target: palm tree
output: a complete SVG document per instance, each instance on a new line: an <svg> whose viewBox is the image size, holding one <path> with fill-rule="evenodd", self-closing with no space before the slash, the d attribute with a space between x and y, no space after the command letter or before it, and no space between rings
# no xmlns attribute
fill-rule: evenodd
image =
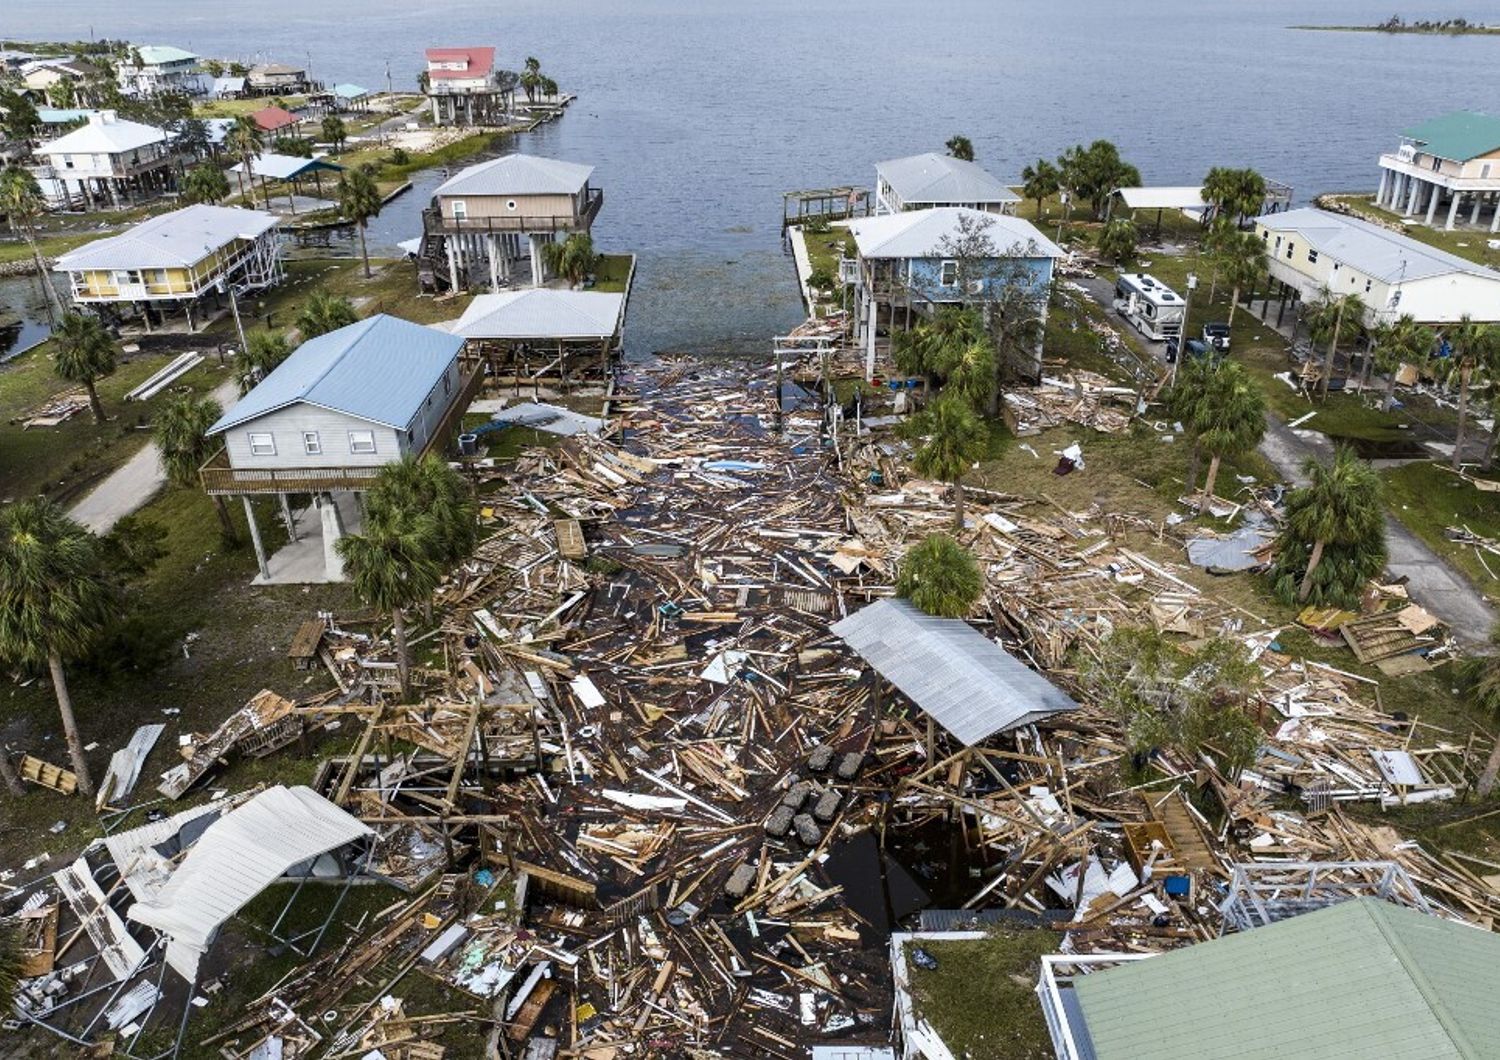
<svg viewBox="0 0 1500 1060"><path fill-rule="evenodd" d="M340 211L345 219L356 224L359 235L365 278L371 277L366 235L369 220L379 215L382 204L380 194L372 177L363 168L346 171L340 178L337 188L337 195Z"/></svg>
<svg viewBox="0 0 1500 1060"><path fill-rule="evenodd" d="M1373 331L1370 355L1366 366L1376 368L1387 376L1381 411L1389 413L1393 405L1396 378L1402 364L1418 364L1426 361L1437 341L1435 332L1430 328L1420 324L1409 314L1404 314L1391 323L1382 325Z"/></svg>
<svg viewBox="0 0 1500 1060"><path fill-rule="evenodd" d="M359 318L353 306L347 299L316 290L309 298L296 318L295 325L304 341L330 332L357 322Z"/></svg>
<svg viewBox="0 0 1500 1060"><path fill-rule="evenodd" d="M1332 376L1337 345L1344 340L1351 340L1361 332L1366 306L1357 294L1338 296L1325 288L1317 300L1308 303L1306 312L1311 338L1315 341L1326 341L1328 345L1323 359L1322 376L1319 382L1319 396L1326 400L1330 380Z"/></svg>
<svg viewBox="0 0 1500 1060"><path fill-rule="evenodd" d="M1467 423L1469 391L1474 373L1489 361L1494 347L1497 333L1493 325L1473 321L1469 314L1464 314L1450 337L1451 352L1444 366L1451 386L1456 379L1458 394L1458 419L1451 465L1455 471L1460 467Z"/></svg>
<svg viewBox="0 0 1500 1060"><path fill-rule="evenodd" d="M1460 662L1458 671L1462 690L1472 697L1473 704L1500 721L1500 630L1490 635L1494 649L1489 654L1475 656ZM1500 774L1500 739L1496 739L1493 743L1484 768L1474 790L1480 799L1486 798L1492 791Z"/></svg>
<svg viewBox="0 0 1500 1060"><path fill-rule="evenodd" d="M161 410L153 427L153 437L160 452L169 481L179 486L190 487L197 483L199 470L218 447L218 443L210 440L207 432L222 414L222 407L211 398L195 398L189 393L172 398ZM223 496L216 494L212 496L224 538L228 542L237 541L237 532Z"/></svg>
<svg viewBox="0 0 1500 1060"><path fill-rule="evenodd" d="M53 335L58 347L54 363L55 374L65 381L85 386L95 423L103 423L106 416L96 388L96 381L113 373L116 366L116 347L97 318L74 312L70 312L64 315Z"/></svg>
<svg viewBox="0 0 1500 1060"><path fill-rule="evenodd" d="M342 150L348 134L346 126L342 118L334 114L327 114L321 121L320 129L323 139L337 150Z"/></svg>
<svg viewBox="0 0 1500 1060"><path fill-rule="evenodd" d="M1215 214L1227 220L1232 218L1237 225L1243 222L1244 217L1259 210L1265 199L1266 187L1264 178L1252 168L1236 169L1222 167L1213 167L1205 177L1202 192L1203 200L1215 208Z"/></svg>
<svg viewBox="0 0 1500 1060"><path fill-rule="evenodd" d="M253 208L255 204L252 170L253 161L263 153L265 146L265 133L250 115L239 115L225 137L225 146L228 152L240 159L243 169L241 181L241 193L246 196L249 205Z"/></svg>
<svg viewBox="0 0 1500 1060"><path fill-rule="evenodd" d="M1043 206L1045 199L1057 194L1060 189L1060 172L1053 163L1045 159L1038 159L1035 164L1026 166L1021 173L1023 194L1026 198L1035 200L1037 204L1036 217L1039 221L1043 215Z"/></svg>
<svg viewBox="0 0 1500 1060"><path fill-rule="evenodd" d="M366 509L378 519L398 519L405 513L421 513L427 517L432 537L428 544L428 556L441 567L451 566L465 559L474 548L478 537L477 509L468 486L461 475L436 454L430 453L420 458L406 457L400 461L384 466L366 497Z"/></svg>
<svg viewBox="0 0 1500 1060"><path fill-rule="evenodd" d="M1211 457L1204 485L1204 495L1199 507L1200 513L1206 509L1213 492L1221 461L1226 456L1237 456L1254 448L1264 435L1266 406L1263 393L1239 362L1225 361L1205 377L1203 389L1191 412L1192 430L1196 441Z"/></svg>
<svg viewBox="0 0 1500 1060"><path fill-rule="evenodd" d="M184 199L191 203L216 204L227 198L231 190L227 177L219 167L211 163L203 163L190 169L183 180L182 190Z"/></svg>
<svg viewBox="0 0 1500 1060"><path fill-rule="evenodd" d="M1325 582L1321 602L1338 602L1356 595L1364 579L1363 570L1335 581L1314 578L1331 546L1340 549L1359 561L1359 566L1377 573L1385 558L1384 528L1380 477L1348 448L1340 447L1331 466L1309 457L1304 468L1309 484L1288 494L1285 525L1278 547L1279 560L1286 556L1287 562L1277 564L1285 574L1294 572L1304 554L1308 557L1296 593L1297 600L1307 603L1319 581Z"/></svg>
<svg viewBox="0 0 1500 1060"><path fill-rule="evenodd" d="M1171 421L1182 423L1192 444L1186 481L1186 494L1191 495L1196 488L1202 453L1202 444L1197 432L1195 420L1197 403L1206 390L1209 376L1217 370L1217 366L1208 358L1190 358L1180 358L1174 380L1160 395Z"/></svg>
<svg viewBox="0 0 1500 1060"><path fill-rule="evenodd" d="M573 287L580 286L590 271L595 267L598 257L589 234L585 232L574 232L562 241L545 243L542 248L544 263L553 274L565 277Z"/></svg>
<svg viewBox="0 0 1500 1060"><path fill-rule="evenodd" d="M35 269L44 291L44 302L50 324L55 327L62 308L56 291L50 283L48 269L36 241L36 224L45 211L45 202L35 177L29 171L13 164L0 173L0 209L6 213L13 227L19 226L30 248Z"/></svg>
<svg viewBox="0 0 1500 1060"><path fill-rule="evenodd" d="M973 555L946 534L931 534L909 551L899 562L896 593L927 614L948 618L963 618L969 613L983 590L983 576Z"/></svg>
<svg viewBox="0 0 1500 1060"><path fill-rule="evenodd" d="M945 148L950 156L963 161L974 162L975 154L971 140L966 136L959 134L949 138L945 144Z"/></svg>
<svg viewBox="0 0 1500 1060"><path fill-rule="evenodd" d="M0 511L0 656L16 663L48 666L79 791L90 795L93 789L64 671L64 662L84 654L104 628L114 610L113 593L105 573L99 539L68 518L62 508L45 499L18 502Z"/></svg>
<svg viewBox="0 0 1500 1060"><path fill-rule="evenodd" d="M930 407L911 419L909 429L913 434L925 437L925 441L915 453L912 464L914 471L921 476L946 482L954 487L955 530L962 531L964 524L964 493L962 479L972 464L983 455L986 439L985 430L969 402L959 395L943 395Z"/></svg>
<svg viewBox="0 0 1500 1060"><path fill-rule="evenodd" d="M539 59L533 57L526 57L523 71L519 78L519 82L526 94L528 102L534 102L537 91L541 86L542 78Z"/></svg>
<svg viewBox="0 0 1500 1060"><path fill-rule="evenodd" d="M263 331L256 331L247 336L246 347L241 356L237 380L241 396L247 394L289 356L291 348L285 335Z"/></svg>
<svg viewBox="0 0 1500 1060"><path fill-rule="evenodd" d="M410 691L410 661L403 609L419 604L435 590L441 578L440 566L431 558L431 540L435 532L427 516L407 511L396 514L372 512L367 517L363 533L341 537L336 546L345 563L355 593L368 605L391 615L401 693L405 697Z"/></svg>
<svg viewBox="0 0 1500 1060"><path fill-rule="evenodd" d="M1224 239L1219 248L1220 265L1225 281L1232 289L1227 324L1232 327L1241 292L1256 283L1263 270L1264 243L1254 233L1235 231Z"/></svg>
<svg viewBox="0 0 1500 1060"><path fill-rule="evenodd" d="M1131 220L1120 218L1108 222L1100 234L1099 249L1101 254L1111 259L1120 267L1135 259L1138 236L1135 225Z"/></svg>

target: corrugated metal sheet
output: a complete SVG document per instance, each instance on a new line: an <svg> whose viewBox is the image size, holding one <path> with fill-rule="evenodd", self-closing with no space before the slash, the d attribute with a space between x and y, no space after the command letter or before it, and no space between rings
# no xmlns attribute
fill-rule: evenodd
<svg viewBox="0 0 1500 1060"><path fill-rule="evenodd" d="M421 409L426 398L456 358L465 340L439 330L380 314L305 342L210 428L211 435L297 402L304 402L400 430L405 429Z"/></svg>
<svg viewBox="0 0 1500 1060"><path fill-rule="evenodd" d="M1205 1056L1276 1060L1472 1060L1500 1055L1500 936L1373 898L1360 898L1255 929L1075 979L1072 985L1099 1060L1202 1060Z"/></svg>
<svg viewBox="0 0 1500 1060"><path fill-rule="evenodd" d="M327 159L321 158L308 158L271 153L266 153L252 159L251 166L252 175L269 179L284 180L318 171L338 172L345 168Z"/></svg>
<svg viewBox="0 0 1500 1060"><path fill-rule="evenodd" d="M279 218L267 212L201 204L196 204L146 220L118 235L94 241L59 257L53 271L96 269L188 268L236 239L253 240L280 223Z"/></svg>
<svg viewBox="0 0 1500 1060"><path fill-rule="evenodd" d="M877 163L876 172L905 203L963 204L968 203L1008 203L1020 201L1020 196L976 163L936 153L927 153Z"/></svg>
<svg viewBox="0 0 1500 1060"><path fill-rule="evenodd" d="M467 167L438 187L434 193L438 196L483 195L573 195L583 189L595 167L517 153Z"/></svg>
<svg viewBox="0 0 1500 1060"><path fill-rule="evenodd" d="M1157 186L1153 187L1130 187L1117 189L1126 207L1134 209L1203 209L1207 204L1202 200L1202 186Z"/></svg>
<svg viewBox="0 0 1500 1060"><path fill-rule="evenodd" d="M1301 208L1258 217L1255 222L1274 233L1296 233L1311 247L1364 274L1387 282L1410 281L1459 272L1500 281L1500 273L1397 232L1354 218L1314 208Z"/></svg>
<svg viewBox="0 0 1500 1060"><path fill-rule="evenodd" d="M198 961L221 924L292 867L372 833L366 825L306 787L277 787L262 792L209 827L189 850L177 870L152 902L137 902L127 910L127 919L155 928L168 936L166 959L173 969L191 982L196 976Z"/></svg>
<svg viewBox="0 0 1500 1060"><path fill-rule="evenodd" d="M149 125L115 117L113 112L96 112L90 116L89 123L53 141L43 144L37 149L39 154L117 154L166 141L167 137L163 130Z"/></svg>
<svg viewBox="0 0 1500 1060"><path fill-rule="evenodd" d="M1013 247L1025 250L1020 256L1060 258L1066 253L1029 222L1011 216L991 214L969 209L945 207L858 219L849 223L860 257L867 259L914 259L943 257L945 242L960 237L960 221L967 216L981 223L1000 256L1008 256Z"/></svg>
<svg viewBox="0 0 1500 1060"><path fill-rule="evenodd" d="M1479 112L1456 111L1404 131L1403 136L1419 143L1424 152L1440 158L1462 161L1478 158L1500 148L1500 118Z"/></svg>
<svg viewBox="0 0 1500 1060"><path fill-rule="evenodd" d="M475 339L553 340L560 339L606 339L614 336L618 328L624 299L624 294L534 288L518 291L480 295L472 301L452 330L456 334Z"/></svg>
<svg viewBox="0 0 1500 1060"><path fill-rule="evenodd" d="M829 628L919 707L964 744L972 746L994 735L1078 706L1071 698L964 621L929 616L902 599L885 599L865 607Z"/></svg>

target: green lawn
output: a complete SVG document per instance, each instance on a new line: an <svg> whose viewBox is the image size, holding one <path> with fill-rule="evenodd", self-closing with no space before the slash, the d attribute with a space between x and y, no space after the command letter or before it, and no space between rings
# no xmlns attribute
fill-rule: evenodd
<svg viewBox="0 0 1500 1060"><path fill-rule="evenodd" d="M1380 472L1386 487L1387 507L1396 517L1438 554L1444 556L1493 602L1500 603L1500 557L1449 540L1444 532L1448 526L1465 527L1481 537L1500 540L1500 493L1482 491L1437 463L1415 462Z"/></svg>
<svg viewBox="0 0 1500 1060"><path fill-rule="evenodd" d="M193 115L200 118L232 118L250 114L271 106L281 106L288 110L293 110L306 102L307 97L302 95L283 95L230 100L210 100L194 102Z"/></svg>
<svg viewBox="0 0 1500 1060"><path fill-rule="evenodd" d="M604 293L625 293L626 285L634 260L634 254L601 254L596 267L596 284L593 290Z"/></svg>
<svg viewBox="0 0 1500 1060"><path fill-rule="evenodd" d="M921 969L911 962L911 945L906 950L917 1019L929 1021L955 1056L978 1060L1049 1060L1055 1054L1034 987L1040 968L1040 957L1056 952L1062 936L1050 930L993 929L983 940L924 941L920 946L938 961L937 969Z"/></svg>
<svg viewBox="0 0 1500 1060"><path fill-rule="evenodd" d="M1427 226L1423 221L1425 216L1415 222L1403 224L1403 216L1373 204L1373 194L1339 194L1326 197L1337 203L1350 208L1366 218L1381 221L1398 229L1411 238L1456 255L1496 269L1500 269L1500 250L1489 248L1488 241L1494 238L1485 231L1456 229L1452 231ZM1445 212L1438 221L1446 220Z"/></svg>

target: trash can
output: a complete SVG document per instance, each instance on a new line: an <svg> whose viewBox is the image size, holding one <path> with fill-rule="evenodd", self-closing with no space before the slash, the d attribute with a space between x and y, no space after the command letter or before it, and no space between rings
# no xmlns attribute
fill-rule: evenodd
<svg viewBox="0 0 1500 1060"><path fill-rule="evenodd" d="M463 433L458 436L458 441L459 455L469 457L477 455L478 449L478 435L474 433Z"/></svg>

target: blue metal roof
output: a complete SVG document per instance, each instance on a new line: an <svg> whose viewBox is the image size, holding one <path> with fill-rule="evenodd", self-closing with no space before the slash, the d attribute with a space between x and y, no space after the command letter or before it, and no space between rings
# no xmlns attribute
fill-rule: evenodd
<svg viewBox="0 0 1500 1060"><path fill-rule="evenodd" d="M464 339L439 330L380 314L307 341L217 421L207 433L216 434L296 403L306 403L400 430L408 426L463 345Z"/></svg>

